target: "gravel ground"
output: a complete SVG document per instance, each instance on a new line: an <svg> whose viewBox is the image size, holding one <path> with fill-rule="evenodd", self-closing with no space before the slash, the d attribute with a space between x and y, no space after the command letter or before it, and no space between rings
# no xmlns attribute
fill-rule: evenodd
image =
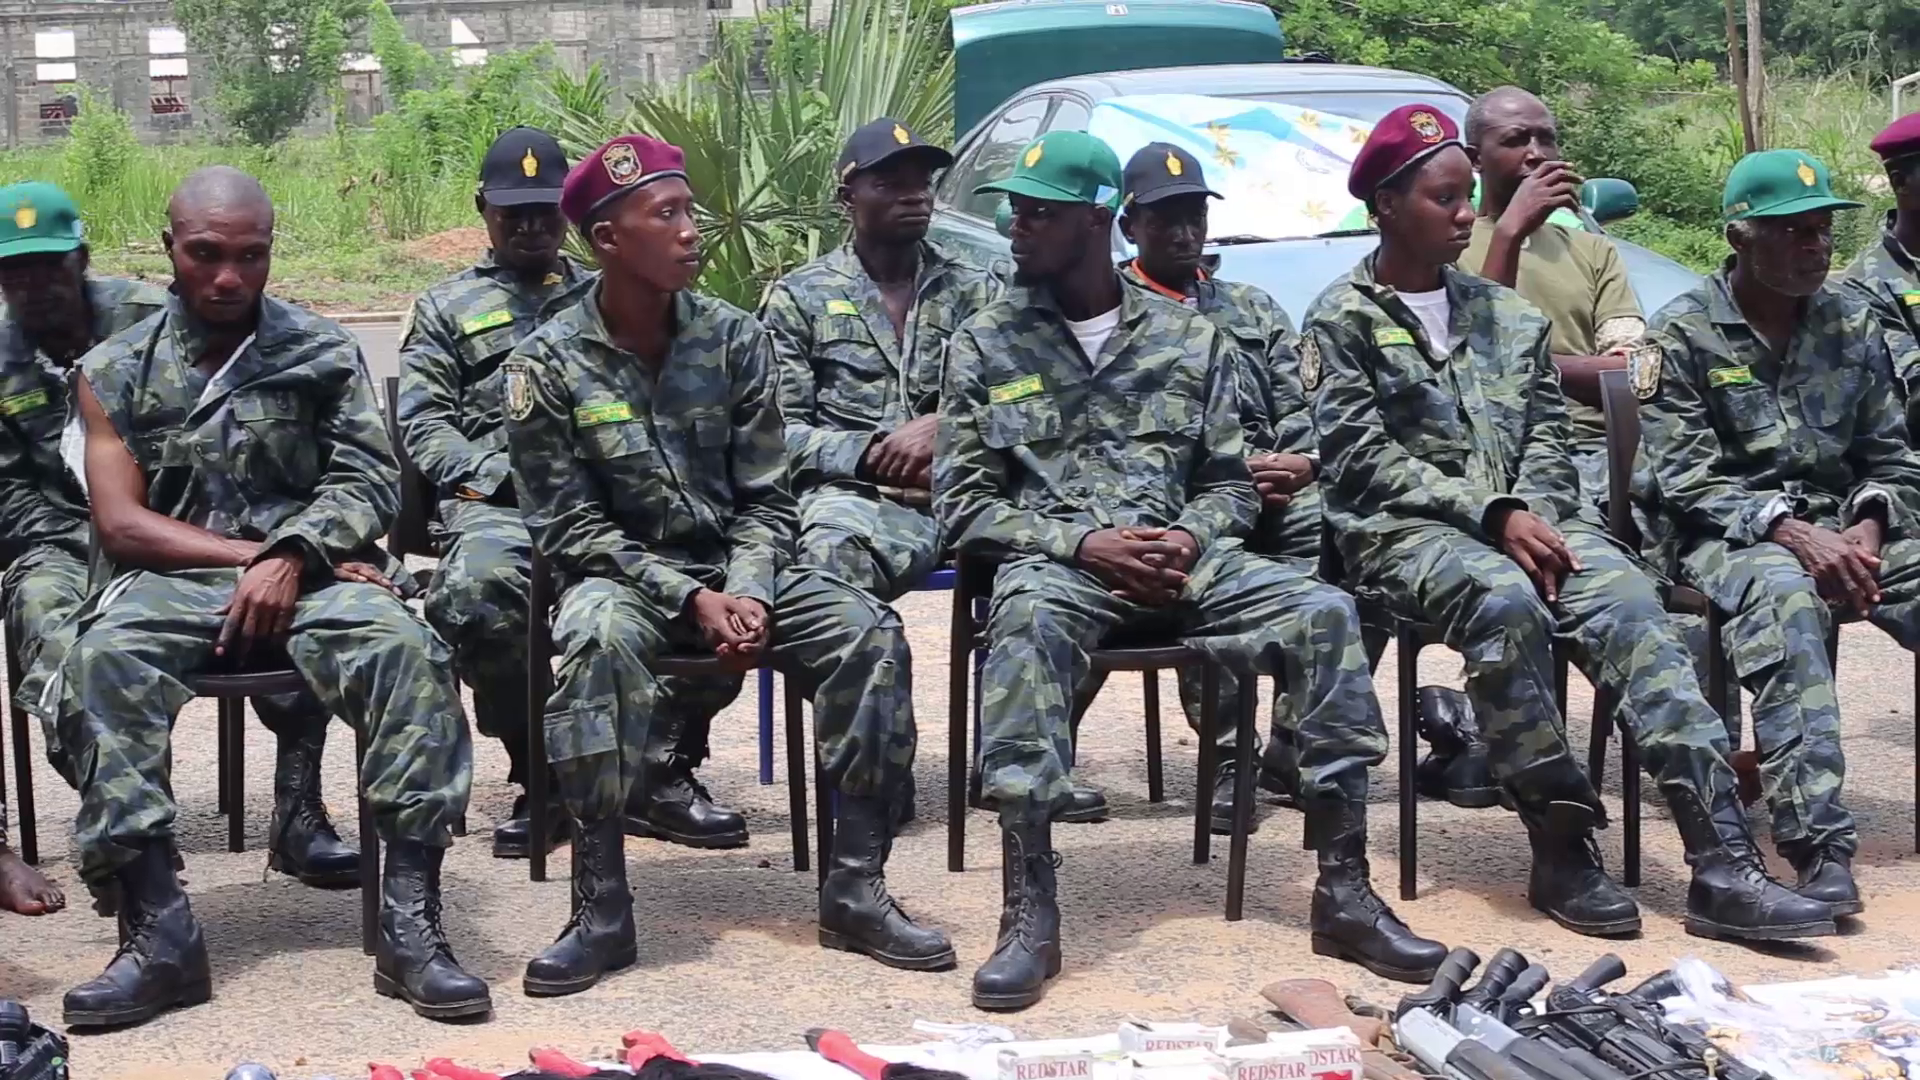
<svg viewBox="0 0 1920 1080"><path fill-rule="evenodd" d="M532 1044L556 1044L579 1056L610 1053L627 1029L656 1029L691 1051L797 1048L806 1027L831 1024L872 1042L909 1040L911 1020L982 1020L968 1003L969 973L991 951L999 902L995 830L987 814L968 815L969 872L945 872L946 596L920 593L902 604L918 659L920 820L898 844L888 874L894 892L914 915L951 932L961 960L955 972L911 975L815 945L813 877L791 872L785 787L756 784L752 690L715 722L715 758L701 772L719 798L748 813L754 840L747 850L707 853L629 839L628 859L642 941L640 964L571 999L529 1000L518 989L524 962L559 930L568 904L564 850L549 883L529 884L525 864L492 861L484 837L512 802L504 753L490 741L478 746L470 838L457 842L445 870L448 932L462 961L493 984L495 1010L490 1023L435 1025L371 991L371 960L359 952L357 892L314 892L264 870L273 740L256 726L249 729L247 806L250 851L228 855L215 803L213 703L196 701L181 717L174 757L190 898L205 927L216 978L213 1002L125 1031L74 1038L75 1075L89 1080L211 1078L242 1058L274 1065L282 1077L361 1076L369 1059L412 1065L441 1054L474 1066L515 1067ZM1323 976L1389 1004L1403 988L1309 953L1306 914L1313 869L1295 812L1264 805L1251 852L1246 920L1224 923L1225 842L1209 866L1190 862L1194 745L1178 716L1172 677L1164 677L1167 802L1147 802L1138 677L1115 677L1083 727L1082 774L1108 792L1116 817L1100 825L1058 827L1066 968L1039 1006L1002 1022L1031 1037L1098 1031L1128 1016L1220 1022L1258 1010L1257 988L1278 977ZM1910 658L1876 630L1852 625L1843 632L1841 696L1850 773L1847 790L1864 838L1856 868L1870 911L1821 945L1757 950L1686 938L1680 924L1687 872L1665 810L1647 806L1643 935L1611 945L1578 938L1533 913L1525 901L1526 843L1512 814L1422 803L1420 898L1394 906L1418 930L1487 954L1513 944L1565 977L1611 947L1638 978L1691 953L1742 981L1788 981L1920 963L1920 861L1911 856L1913 740ZM59 916L33 920L0 916L0 996L22 998L40 1020L57 1022L63 990L96 974L115 951L115 927L77 901ZM45 766L37 772L44 866L74 895L79 894L67 834L76 801ZM1375 875L1390 896L1397 873L1396 778L1391 758L1373 790ZM353 834L351 737L336 725L324 782L344 834ZM1438 648L1422 659L1425 680L1458 683L1458 659ZM1392 727L1392 657L1376 677ZM1592 695L1576 677L1571 714L1589 716ZM1606 792L1618 817L1617 755ZM1618 829L1602 839L1610 861L1619 859Z"/></svg>

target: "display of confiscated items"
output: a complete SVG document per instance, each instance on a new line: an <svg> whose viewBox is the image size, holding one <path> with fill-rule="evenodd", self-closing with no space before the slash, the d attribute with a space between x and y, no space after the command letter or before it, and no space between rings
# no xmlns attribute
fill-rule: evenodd
<svg viewBox="0 0 1920 1080"><path fill-rule="evenodd" d="M1893 972L1871 977L1847 977L1797 983L1735 987L1701 960L1687 959L1674 966L1671 992L1662 1002L1669 1016L1701 1028L1714 1047L1783 1080L1900 1080L1920 1077L1920 972Z"/></svg>
<svg viewBox="0 0 1920 1080"><path fill-rule="evenodd" d="M1768 1075L1717 1047L1702 1031L1670 1017L1660 1002L1672 994L1677 983L1672 972L1662 972L1622 994L1605 989L1627 973L1618 956L1604 955L1573 979L1554 985L1543 1001L1532 1001L1551 975L1514 950L1502 949L1486 966L1477 984L1462 988L1479 964L1470 950L1455 949L1428 988L1403 998L1395 1010L1393 1037L1425 1070L1457 1080L1622 1080L1655 1075L1673 1080L1768 1080Z"/></svg>
<svg viewBox="0 0 1920 1080"><path fill-rule="evenodd" d="M69 1049L66 1039L59 1033L32 1023L28 1010L16 1000L0 999L0 1080L67 1080Z"/></svg>

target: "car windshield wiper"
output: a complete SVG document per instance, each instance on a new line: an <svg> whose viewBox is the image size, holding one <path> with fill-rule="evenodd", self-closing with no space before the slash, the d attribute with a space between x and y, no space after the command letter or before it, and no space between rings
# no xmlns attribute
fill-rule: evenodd
<svg viewBox="0 0 1920 1080"><path fill-rule="evenodd" d="M1225 236L1209 237L1206 242L1210 246L1230 246L1272 242L1280 238L1251 234L1231 234Z"/></svg>
<svg viewBox="0 0 1920 1080"><path fill-rule="evenodd" d="M1377 228L1356 228L1342 229L1316 234L1314 238L1338 238L1377 235Z"/></svg>

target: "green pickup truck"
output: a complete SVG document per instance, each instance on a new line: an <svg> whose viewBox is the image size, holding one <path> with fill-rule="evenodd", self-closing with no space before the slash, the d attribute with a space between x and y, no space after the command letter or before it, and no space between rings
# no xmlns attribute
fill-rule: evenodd
<svg viewBox="0 0 1920 1080"><path fill-rule="evenodd" d="M1219 275L1266 289L1298 321L1317 294L1376 244L1363 210L1344 190L1348 164L1378 117L1407 102L1428 102L1463 123L1470 98L1440 80L1403 72L1284 57L1280 28L1267 5L1239 0L1005 0L953 10L951 19L956 55L956 161L937 183L933 238L1006 276L1011 271L1002 195L974 195L974 187L1010 172L1015 154L1038 135L1061 129L1089 131L1108 141L1123 160L1142 145L1156 140L1180 143L1202 161L1210 186L1226 197L1212 208L1210 252L1220 256ZM1699 281L1693 271L1643 248L1615 240L1644 311L1652 312ZM1596 232L1637 210L1637 195L1622 180L1590 180L1583 194L1586 212L1564 222ZM1114 257L1124 258L1127 244L1115 228Z"/></svg>

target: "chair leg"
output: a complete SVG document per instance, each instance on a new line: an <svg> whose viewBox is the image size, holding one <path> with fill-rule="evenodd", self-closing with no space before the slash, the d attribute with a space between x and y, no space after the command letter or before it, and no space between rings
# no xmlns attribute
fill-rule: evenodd
<svg viewBox="0 0 1920 1080"><path fill-rule="evenodd" d="M947 870L956 874L965 868L965 817L968 776L971 763L969 748L969 661L978 664L977 650L971 658L962 653L974 634L970 599L965 590L956 588L951 606L950 631L951 635L948 698L948 810L947 833L948 849Z"/></svg>
<svg viewBox="0 0 1920 1080"><path fill-rule="evenodd" d="M802 873L809 869L809 848L807 814L807 763L811 756L803 721L802 700L792 676L783 676L784 691L785 737L787 748L787 772L791 826L793 871Z"/></svg>
<svg viewBox="0 0 1920 1080"><path fill-rule="evenodd" d="M229 734L227 728L228 718L224 702L216 702L217 725L215 742L216 754L217 810L220 815L230 815L233 811L233 801L230 790L230 777L228 757Z"/></svg>
<svg viewBox="0 0 1920 1080"><path fill-rule="evenodd" d="M1604 693L1596 691L1590 729L1588 769L1590 784L1598 794L1604 781L1607 745L1614 721L1613 711L1606 702Z"/></svg>
<svg viewBox="0 0 1920 1080"><path fill-rule="evenodd" d="M528 852L529 880L536 883L547 881L548 838L550 834L549 760L546 747L544 719L551 675L550 665L545 657L538 655L541 650L535 648L529 659L528 700L528 716L533 719L528 725L528 771L527 778L529 843ZM535 639L543 637L542 628L536 627L531 636Z"/></svg>
<svg viewBox="0 0 1920 1080"><path fill-rule="evenodd" d="M355 726L356 783L361 855L360 867L361 889L362 943L364 954L371 956L376 952L378 927L380 867L381 859L380 842L360 778L368 748L368 741L362 729Z"/></svg>
<svg viewBox="0 0 1920 1080"><path fill-rule="evenodd" d="M1251 674L1239 677L1235 780L1226 912L1227 922L1242 920L1249 837L1253 812L1253 746L1255 734L1258 696L1258 679Z"/></svg>
<svg viewBox="0 0 1920 1080"><path fill-rule="evenodd" d="M1631 734L1624 727L1621 734L1622 752L1623 821L1623 882L1628 887L1638 887L1641 883L1642 772L1638 748Z"/></svg>
<svg viewBox="0 0 1920 1080"><path fill-rule="evenodd" d="M20 846L20 856L31 865L39 862L36 816L32 778L32 754L28 727L29 719L24 710L13 706L11 713ZM12 694L15 684L10 683L7 691Z"/></svg>
<svg viewBox="0 0 1920 1080"><path fill-rule="evenodd" d="M758 672L759 752L759 783L763 786L769 786L773 783L774 763L773 739L774 735L773 711L774 681L772 668L762 667Z"/></svg>
<svg viewBox="0 0 1920 1080"><path fill-rule="evenodd" d="M230 811L227 818L228 832L228 850L234 854L245 851L245 799L244 795L245 713L244 698L223 698L218 701L218 709L225 718L223 728L226 738L225 750L228 766L228 790Z"/></svg>
<svg viewBox="0 0 1920 1080"><path fill-rule="evenodd" d="M837 793L827 781L824 769L824 763L817 752L812 755L814 763L814 795L817 830L816 870L818 883L823 886L831 856L831 827Z"/></svg>
<svg viewBox="0 0 1920 1080"><path fill-rule="evenodd" d="M1164 785L1158 671L1143 672L1143 695L1145 707L1148 792L1150 804L1162 802L1164 798Z"/></svg>
<svg viewBox="0 0 1920 1080"><path fill-rule="evenodd" d="M1413 629L1403 627L1397 633L1397 659L1400 839L1399 843L1400 899L1410 901L1417 897L1417 842L1416 739L1418 699L1418 678L1417 663L1421 645L1418 635Z"/></svg>
<svg viewBox="0 0 1920 1080"><path fill-rule="evenodd" d="M1212 778L1216 770L1216 741L1205 734L1213 731L1220 699L1219 670L1215 664L1208 663L1203 666L1201 725L1203 734L1199 740L1199 758L1194 801L1194 839L1193 860L1196 865L1205 865L1210 859Z"/></svg>
<svg viewBox="0 0 1920 1080"><path fill-rule="evenodd" d="M1708 694L1710 703L1715 710L1722 710L1729 697L1728 674L1728 662L1725 654L1723 637L1724 621L1717 608L1710 604L1706 618L1707 626L1707 650ZM1722 721L1727 730L1731 749L1738 749L1741 742L1741 724L1739 710L1735 709L1731 713L1723 712Z"/></svg>
<svg viewBox="0 0 1920 1080"><path fill-rule="evenodd" d="M1916 653L1914 663L1914 690L1913 707L1915 719L1914 734L1915 742L1914 804L1915 817L1914 847L1916 854L1920 854L1920 653Z"/></svg>

